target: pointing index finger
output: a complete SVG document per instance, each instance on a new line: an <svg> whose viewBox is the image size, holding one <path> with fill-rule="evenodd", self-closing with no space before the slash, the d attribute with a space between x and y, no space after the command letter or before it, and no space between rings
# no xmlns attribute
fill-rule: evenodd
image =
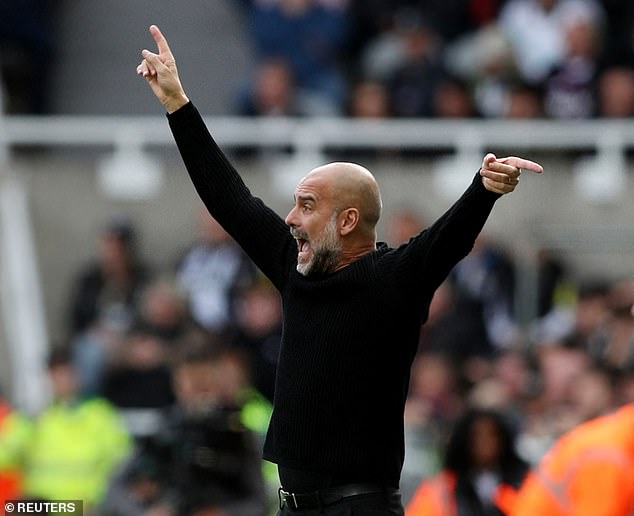
<svg viewBox="0 0 634 516"><path fill-rule="evenodd" d="M166 39L161 32L157 25L150 25L150 31L152 36L157 45L160 55L166 54L171 55L171 51L168 44Z"/></svg>
<svg viewBox="0 0 634 516"><path fill-rule="evenodd" d="M526 169L539 174L543 173L543 167L537 163L532 161L517 157L512 156L498 159L499 162L513 166L520 169Z"/></svg>

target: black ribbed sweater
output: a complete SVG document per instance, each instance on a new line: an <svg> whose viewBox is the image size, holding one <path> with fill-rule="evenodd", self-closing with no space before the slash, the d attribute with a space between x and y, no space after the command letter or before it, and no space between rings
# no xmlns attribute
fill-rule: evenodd
<svg viewBox="0 0 634 516"><path fill-rule="evenodd" d="M264 458L287 467L374 480L397 488L404 457L403 413L408 387L411 363L416 351L421 323L425 322L433 293L456 263L470 251L498 196L486 190L478 176L459 200L432 226L395 250L381 243L376 250L332 274L305 277L296 272L297 246L282 218L251 194L236 171L213 140L194 106L190 103L168 116L178 148L197 191L211 213L242 247L281 293L284 322L276 385L273 413L264 448Z"/></svg>

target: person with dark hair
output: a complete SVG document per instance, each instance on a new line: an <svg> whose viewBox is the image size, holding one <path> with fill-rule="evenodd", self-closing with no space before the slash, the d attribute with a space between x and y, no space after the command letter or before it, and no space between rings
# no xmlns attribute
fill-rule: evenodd
<svg viewBox="0 0 634 516"><path fill-rule="evenodd" d="M426 320L433 293L458 261L468 254L500 194L513 192L522 168L542 173L541 165L516 157L498 158L488 153L466 192L435 224L395 250L377 241L376 230L382 207L379 185L369 170L355 163L340 162L327 164L310 171L295 188L294 205L284 220L253 195L215 142L180 84L174 57L157 26L149 28L160 54L143 51L144 60L137 68L168 112L168 119L188 172L209 211L238 242L282 295L284 323L276 380L273 412L264 448L264 458L278 465L282 487L280 494L281 515L298 511L311 514L315 508L332 515L372 509L378 514L402 515L398 488L404 455L404 411L410 367L417 348L421 324Z"/></svg>
<svg viewBox="0 0 634 516"><path fill-rule="evenodd" d="M492 410L475 409L467 412L456 425L449 439L445 453L443 470L440 474L422 484L407 507L406 516L497 516L507 513L512 506L516 490L520 486L528 470L528 464L516 453L512 428L502 415Z"/></svg>
<svg viewBox="0 0 634 516"><path fill-rule="evenodd" d="M96 326L116 332L120 328L127 329L133 320L136 310L140 289L148 279L148 268L141 263L136 252L136 243L137 235L133 223L125 217L118 216L111 219L105 226L99 236L98 249L98 257L81 271L72 292L70 307L71 331L75 334L87 331Z"/></svg>
<svg viewBox="0 0 634 516"><path fill-rule="evenodd" d="M70 314L70 333L75 362L79 369L82 393L90 395L100 393L105 366L111 358L112 351L118 347L138 316L141 294L149 278L149 269L139 258L136 252L137 233L132 221L126 217L118 216L112 218L101 231L98 241L98 256L83 267L75 280L70 297L69 310Z"/></svg>

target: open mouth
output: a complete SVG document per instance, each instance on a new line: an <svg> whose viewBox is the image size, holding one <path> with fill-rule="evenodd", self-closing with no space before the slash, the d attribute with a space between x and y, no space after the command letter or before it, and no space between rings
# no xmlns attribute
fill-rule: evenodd
<svg viewBox="0 0 634 516"><path fill-rule="evenodd" d="M296 237L297 244L298 248L298 260L303 261L307 259L307 256L311 249L309 240L304 238Z"/></svg>

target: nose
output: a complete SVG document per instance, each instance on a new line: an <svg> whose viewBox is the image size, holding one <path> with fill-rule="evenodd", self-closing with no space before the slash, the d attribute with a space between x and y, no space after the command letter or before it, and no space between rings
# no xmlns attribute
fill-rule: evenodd
<svg viewBox="0 0 634 516"><path fill-rule="evenodd" d="M287 216L286 217L285 222L288 226L295 227L297 226L297 222L296 207L293 207L289 212Z"/></svg>

